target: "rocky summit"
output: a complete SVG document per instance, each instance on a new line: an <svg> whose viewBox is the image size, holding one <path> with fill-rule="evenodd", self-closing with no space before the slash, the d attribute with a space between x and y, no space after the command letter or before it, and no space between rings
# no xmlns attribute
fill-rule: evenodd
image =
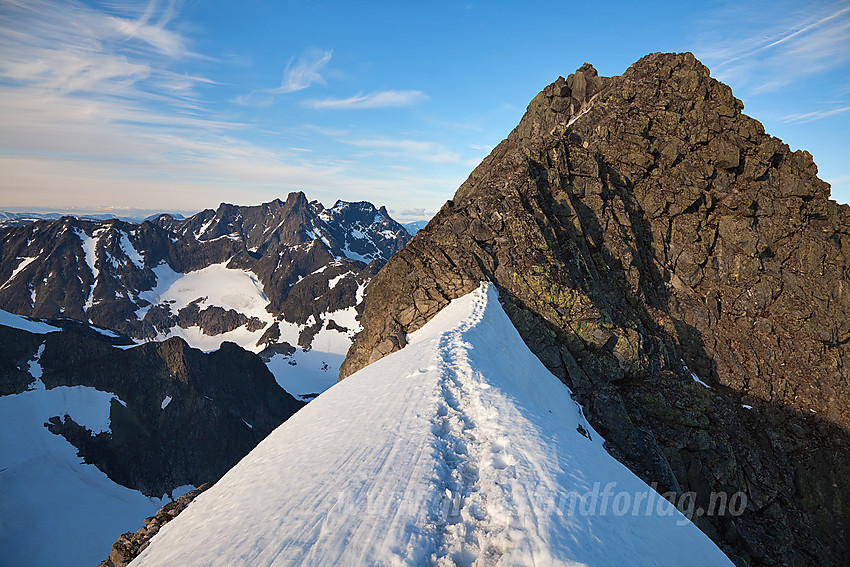
<svg viewBox="0 0 850 567"><path fill-rule="evenodd" d="M590 64L544 88L532 101L519 124L474 171L431 222L388 262L367 288L362 327L341 370L341 378L404 346L407 334L421 327L444 306L490 279L497 287L507 313L532 352L571 388L609 452L660 492L695 493L698 510L693 521L739 565L827 565L850 552L850 385L846 382L850 360L850 209L829 199L829 185L819 179L811 155L768 135L758 121L742 113L744 105L691 54L649 54L618 77L600 77ZM743 514L701 514L717 494L746 496Z"/></svg>

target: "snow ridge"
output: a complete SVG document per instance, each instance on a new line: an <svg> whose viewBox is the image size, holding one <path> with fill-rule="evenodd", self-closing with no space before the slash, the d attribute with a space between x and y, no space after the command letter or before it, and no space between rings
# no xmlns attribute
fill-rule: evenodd
<svg viewBox="0 0 850 567"><path fill-rule="evenodd" d="M500 306L495 288L485 283L477 290L453 302L408 338L410 343L330 388L284 423L155 537L150 546L132 563L133 567L189 566L245 566L344 565L465 567L546 565L552 566L650 564L674 567L691 564L732 565L717 547L669 503L604 451L603 440L589 425L564 386L530 352ZM636 505L619 513L612 506L627 496ZM600 485L609 491L597 508Z"/></svg>
<svg viewBox="0 0 850 567"><path fill-rule="evenodd" d="M444 467L441 479L444 484L440 503L433 511L437 516L437 528L441 530L437 538L437 550L430 560L436 565L469 564L478 556L488 564L496 564L503 548L489 543L509 527L503 516L488 513L487 490L482 487L482 483L489 483L488 490L493 488L493 475L482 477L481 471L489 467L504 468L508 460L504 454L505 444L498 436L484 434L483 429L476 418L483 410L479 393L482 386L466 352L474 346L464 340L464 333L482 321L487 301L486 296L480 295L473 300L470 316L441 338L438 350L441 359L440 396L433 428L439 457Z"/></svg>

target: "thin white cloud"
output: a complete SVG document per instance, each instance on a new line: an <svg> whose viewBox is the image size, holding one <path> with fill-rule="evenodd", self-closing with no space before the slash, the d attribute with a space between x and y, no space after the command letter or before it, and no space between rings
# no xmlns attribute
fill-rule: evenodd
<svg viewBox="0 0 850 567"><path fill-rule="evenodd" d="M330 60L332 56L332 49L322 52L318 50L309 50L300 56L297 60L291 59L284 72L284 77L281 86L271 91L276 94L284 94L303 90L317 83L322 84L326 83L320 73Z"/></svg>
<svg viewBox="0 0 850 567"><path fill-rule="evenodd" d="M458 163L461 159L459 154L436 142L402 139L372 138L370 139L351 139L342 141L350 145L370 150L383 155L401 157L408 159L419 160L441 163Z"/></svg>
<svg viewBox="0 0 850 567"><path fill-rule="evenodd" d="M850 202L850 175L838 175L840 176L829 177L824 180L831 185L831 197L841 203L846 203Z"/></svg>
<svg viewBox="0 0 850 567"><path fill-rule="evenodd" d="M294 131L306 131L314 132L321 135L330 137L339 138L344 137L349 135L349 130L338 128L331 128L324 126L313 124L302 124L293 128Z"/></svg>
<svg viewBox="0 0 850 567"><path fill-rule="evenodd" d="M187 50L183 39L180 35L164 28L175 16L176 3L172 0L165 3L164 7L160 9L160 1L150 0L143 14L136 19L113 16L106 20L114 26L116 32L127 39L131 38L144 42L164 55L171 57L180 57L186 54ZM158 14L157 22L151 23L151 20Z"/></svg>
<svg viewBox="0 0 850 567"><path fill-rule="evenodd" d="M710 67L714 76L749 95L774 91L817 74L833 71L850 66L850 7L845 2L813 3L794 3L786 1L778 4L729 2L705 18L703 32L694 47L695 54Z"/></svg>
<svg viewBox="0 0 850 567"><path fill-rule="evenodd" d="M267 107L275 102L275 97L267 91L254 91L247 94L237 96L230 100L231 103L243 106Z"/></svg>
<svg viewBox="0 0 850 567"><path fill-rule="evenodd" d="M246 94L237 96L229 102L243 106L267 107L274 103L277 95L296 92L306 89L315 84L326 84L320 72L332 58L332 50L324 50L310 49L297 58L291 58L284 71L282 83L279 87L271 89L258 89Z"/></svg>
<svg viewBox="0 0 850 567"><path fill-rule="evenodd" d="M0 76L19 87L67 95L71 94L133 100L158 94L167 97L179 92L185 97L193 96L193 86L210 82L206 79L172 71L170 67L177 60L197 56L190 51L184 38L175 32L164 28L173 18L174 2L161 8L157 2L150 2L144 14L137 18L125 17L95 10L81 3L52 0L31 0L23 2L0 0L4 16L0 21ZM156 22L150 23L153 16L158 16Z"/></svg>
<svg viewBox="0 0 850 567"><path fill-rule="evenodd" d="M367 109L409 106L418 103L428 97L420 90L388 90L362 95L358 95L346 98L329 98L305 101L304 106L309 108L338 110L355 109Z"/></svg>
<svg viewBox="0 0 850 567"><path fill-rule="evenodd" d="M782 122L789 123L803 123L810 122L850 111L850 106L844 106L840 107L815 111L806 113L794 114L789 115L784 118Z"/></svg>
<svg viewBox="0 0 850 567"><path fill-rule="evenodd" d="M800 36L819 27L824 27L832 21L850 12L850 6L847 6L801 27L792 31L788 32L776 39L768 39L766 44L760 45L745 52L734 56L725 61L721 62L720 66L725 66L745 58L750 57L766 50L777 47L781 44L793 41ZM811 50L821 38L815 35L808 40L809 45L804 44L796 47L796 51L805 50Z"/></svg>

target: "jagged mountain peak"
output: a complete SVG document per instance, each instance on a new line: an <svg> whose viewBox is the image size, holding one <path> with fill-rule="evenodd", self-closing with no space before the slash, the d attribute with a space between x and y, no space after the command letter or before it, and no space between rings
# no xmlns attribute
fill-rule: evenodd
<svg viewBox="0 0 850 567"><path fill-rule="evenodd" d="M850 491L850 481L834 482L835 474L844 478L850 451L850 389L846 379L850 348L850 207L835 204L808 151L793 151L743 112L743 104L690 53L647 55L617 77L600 77L588 66L550 84L533 99L517 127L480 164L436 216L368 285L362 327L341 370L342 377L405 346L408 337L450 302L490 279L499 289L508 314L526 342L544 364L570 386L614 455L647 481L680 493L692 490L704 501L713 492L746 492L753 508L729 523L708 517L697 523L731 555L753 565L825 561L850 551L824 518L849 518L850 510L830 497L833 490ZM806 497L800 497L796 479L806 479ZM769 520L761 513L778 501ZM812 457L804 462L794 457L802 451Z"/></svg>
<svg viewBox="0 0 850 567"><path fill-rule="evenodd" d="M254 207L224 203L183 220L164 214L139 224L113 219L104 222L67 217L3 229L0 235L4 243L0 261L0 307L21 314L43 317L68 316L119 330L138 340L163 338L174 332L200 335L192 344L209 349L227 338L254 350L262 348L277 331L279 337L306 348L325 323L345 335L345 343L358 328L353 317L339 315L332 325L327 313L354 309L361 299L358 291L378 268L410 238L404 228L370 203L338 201L332 209L316 208L301 191ZM277 321L281 319L300 327L282 335ZM221 291L233 285L236 292Z"/></svg>

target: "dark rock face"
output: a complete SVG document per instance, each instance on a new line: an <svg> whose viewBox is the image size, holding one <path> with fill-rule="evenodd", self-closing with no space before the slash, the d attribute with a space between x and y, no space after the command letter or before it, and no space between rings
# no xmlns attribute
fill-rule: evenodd
<svg viewBox="0 0 850 567"><path fill-rule="evenodd" d="M794 152L742 112L743 105L690 54L652 54L640 60L619 77L601 78L589 64L546 87L530 104L520 124L495 148L436 216L374 278L367 289L362 327L340 372L343 377L405 345L406 333L418 329L451 300L471 291L486 277L496 284L509 315L531 350L571 388L613 455L660 491L696 492L698 506L707 506L712 493L745 493L748 506L742 515L694 517L694 521L740 565L826 565L850 553L850 388L846 380L850 358L850 280L850 208L834 203L808 152Z"/></svg>
<svg viewBox="0 0 850 567"><path fill-rule="evenodd" d="M66 416L48 416L45 425L52 433L60 435L77 448L84 461L95 465L115 482L150 496L161 496L182 485L199 485L217 480L274 429L304 405L280 388L260 357L232 343L224 343L218 351L207 354L192 348L179 338L122 349L115 346L130 342L126 337L112 338L98 333L79 323L67 321L62 331L38 335L0 325L0 384L4 395L25 391L35 380L26 368L40 348L41 380L47 389L63 386L86 386L115 394L122 402L113 399L110 409L110 431L95 434Z"/></svg>
<svg viewBox="0 0 850 567"><path fill-rule="evenodd" d="M107 559L100 563L99 567L125 567L143 551L149 544L151 539L158 533L162 526L169 522L182 512L200 494L209 488L213 484L207 483L181 496L164 506L153 516L145 519L144 526L135 532L128 532L121 535L113 545L110 555Z"/></svg>
<svg viewBox="0 0 850 567"><path fill-rule="evenodd" d="M303 193L291 193L285 201L277 200L257 206L221 205L216 211L207 210L184 220L165 215L137 224L116 220L83 220L71 217L0 228L0 309L27 316L46 318L69 317L115 329L137 339L153 339L176 327L198 326L208 335L217 335L245 325L250 330L262 329L267 323L221 306L172 308L166 301L152 305L140 295L157 285L156 267L165 265L176 273L187 273L221 263L255 273L268 300L271 315L301 325L312 315L355 306L357 288L411 238L402 226L391 219L386 210L364 202L350 203L339 201L329 210L317 202L309 202ZM289 299L291 294L320 299L306 306ZM330 288L329 279L348 273L342 284ZM332 265L334 270L318 271Z"/></svg>

